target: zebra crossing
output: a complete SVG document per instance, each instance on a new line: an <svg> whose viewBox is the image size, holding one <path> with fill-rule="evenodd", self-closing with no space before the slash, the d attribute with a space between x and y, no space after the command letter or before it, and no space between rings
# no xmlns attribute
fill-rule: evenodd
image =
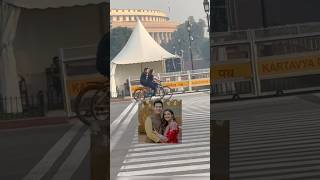
<svg viewBox="0 0 320 180"><path fill-rule="evenodd" d="M149 176L197 176L201 178L209 179L210 173L210 112L209 114L210 109L209 94L202 93L197 96L188 96L188 98L182 98L182 108L183 110L182 115L183 119L182 124L182 140L180 144L138 144L138 134L136 130L132 143L125 158L118 174L118 177Z"/></svg>
<svg viewBox="0 0 320 180"><path fill-rule="evenodd" d="M232 106L234 111L248 109L249 106L256 105L256 109L261 109L263 106L267 111L260 111L256 113L242 113L234 112L230 116L230 179L243 180L272 180L283 179L312 180L320 179L320 110L320 103L319 98L317 103L316 95L303 95L307 97L307 101L303 98L296 96L279 99L270 99L263 101L255 102L250 105L249 101ZM231 109L228 114L232 113ZM226 115L220 114L221 117ZM217 103L216 107L220 107Z"/></svg>
<svg viewBox="0 0 320 180"><path fill-rule="evenodd" d="M284 179L320 179L320 111L316 112L312 111L305 111L283 116L277 115L266 117L260 117L261 122L251 123L239 123L235 122L231 123L231 139L230 150L231 178L234 179Z"/></svg>

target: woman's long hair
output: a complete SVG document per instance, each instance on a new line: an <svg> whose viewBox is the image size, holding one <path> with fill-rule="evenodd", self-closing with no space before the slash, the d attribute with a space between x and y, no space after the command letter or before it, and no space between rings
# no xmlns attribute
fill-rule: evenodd
<svg viewBox="0 0 320 180"><path fill-rule="evenodd" d="M149 78L153 81L153 77L154 77L153 73L153 69L150 69L148 74Z"/></svg>
<svg viewBox="0 0 320 180"><path fill-rule="evenodd" d="M165 109L162 114L161 122L161 126L162 132L161 134L163 134L165 130L168 125L168 121L166 121L164 117L164 113L167 111L171 113L172 115L172 117L173 121L177 121L176 120L174 113L171 109Z"/></svg>

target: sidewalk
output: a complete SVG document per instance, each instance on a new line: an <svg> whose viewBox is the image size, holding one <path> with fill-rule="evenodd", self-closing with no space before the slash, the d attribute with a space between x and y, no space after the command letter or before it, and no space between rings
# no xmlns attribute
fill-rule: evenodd
<svg viewBox="0 0 320 180"><path fill-rule="evenodd" d="M134 99L129 96L126 97L120 98L111 98L110 100L111 104L113 102L129 102L133 100Z"/></svg>
<svg viewBox="0 0 320 180"><path fill-rule="evenodd" d="M10 120L0 120L0 130L5 129L14 129L31 127L46 126L50 125L65 124L69 123L72 121L74 121L78 119L75 117L71 118L67 117L64 111L51 111L53 112L49 112L45 117L35 117L25 118Z"/></svg>

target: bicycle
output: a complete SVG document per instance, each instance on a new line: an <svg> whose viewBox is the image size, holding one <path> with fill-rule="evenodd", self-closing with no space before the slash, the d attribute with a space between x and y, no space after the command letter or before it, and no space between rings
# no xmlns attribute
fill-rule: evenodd
<svg viewBox="0 0 320 180"><path fill-rule="evenodd" d="M106 87L105 82L89 82L87 86L79 92L74 102L75 108L75 112L78 118L85 124L89 126L90 126L92 121L97 119L95 113L92 108L93 108L94 98L98 91Z"/></svg>
<svg viewBox="0 0 320 180"><path fill-rule="evenodd" d="M91 108L90 107L93 117L97 120L107 120L110 116L110 105L109 107L110 101L110 94L109 87L107 83L105 83L103 87L98 90L94 95L92 99Z"/></svg>
<svg viewBox="0 0 320 180"><path fill-rule="evenodd" d="M133 94L134 99L137 101L146 100L144 99L149 98L151 100L153 96L153 94L152 90L148 87L141 87L137 89L136 89ZM173 93L172 89L168 86L163 86L161 83L164 81L160 81L160 83L158 83L158 87L157 88L155 97L159 96L161 100L162 99L166 96L167 99L170 99L172 97Z"/></svg>

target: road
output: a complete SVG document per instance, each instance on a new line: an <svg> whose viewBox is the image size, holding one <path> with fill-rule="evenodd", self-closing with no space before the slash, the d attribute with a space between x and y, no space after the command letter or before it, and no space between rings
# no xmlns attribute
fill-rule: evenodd
<svg viewBox="0 0 320 180"><path fill-rule="evenodd" d="M5 130L0 130L0 142L1 146L0 151L0 179L9 180L33 180L37 179L46 180L56 179L61 180L65 179L80 180L86 180L90 179L90 163L89 154L90 140L88 128L78 121L70 121L70 124L55 125L17 129ZM120 103L114 103L111 110L111 117L113 120L128 106L129 102L122 102Z"/></svg>
<svg viewBox="0 0 320 180"><path fill-rule="evenodd" d="M183 101L183 109L182 144L165 146L158 146L154 147L146 145L141 145L137 144L137 125L137 103L125 102L121 102L113 103L111 107L111 165L112 180L118 176L127 177L133 175L185 175L187 170L189 174L200 176L209 176L209 106L209 93L196 93L198 94L178 95ZM57 180L85 180L90 179L90 165L89 161L90 133L87 127L82 124L78 121L73 121L68 124L42 127L36 127L13 130L4 130L0 131L0 143L7 145L0 149L1 158L0 167L1 168L0 179L21 180L37 179L46 180L52 179ZM148 153L148 158L144 160L140 153ZM135 166L138 162L139 167Z"/></svg>
<svg viewBox="0 0 320 180"><path fill-rule="evenodd" d="M320 93L308 94L275 98L250 100L237 102L212 104L213 118L220 120L230 120L230 175L231 179L243 180L284 179L305 179L320 179Z"/></svg>
<svg viewBox="0 0 320 180"><path fill-rule="evenodd" d="M300 95L212 104L213 113L211 119L230 120L231 143L230 150L231 179L255 179L319 179L320 175L320 93ZM111 166L112 180L123 180L133 176L139 176L135 179L143 179L141 176L146 176L158 179L154 176L173 176L177 179L208 179L210 158L209 137L209 125L210 121L209 112L209 94L205 92L175 96L183 101L183 107L182 144L172 145L157 145L137 144L137 105L130 102L123 102L113 103L111 107ZM68 124L0 131L1 154L0 169L0 179L20 180L25 179L38 179L45 180L54 179L65 180L69 179L76 180L90 180L90 170L88 153L90 141L88 129L78 121L72 121Z"/></svg>

